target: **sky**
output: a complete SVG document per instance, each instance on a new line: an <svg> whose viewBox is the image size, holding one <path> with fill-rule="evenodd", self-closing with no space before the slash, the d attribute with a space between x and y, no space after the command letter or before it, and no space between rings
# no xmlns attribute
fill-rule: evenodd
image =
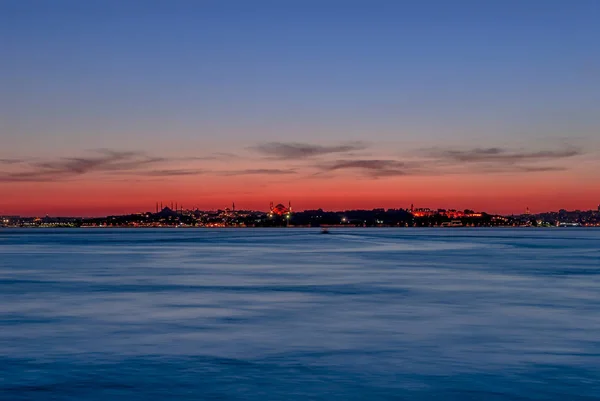
<svg viewBox="0 0 600 401"><path fill-rule="evenodd" d="M397 208L416 207L474 209L497 213L596 208L600 201L600 45L600 2L594 0L386 1L370 0L236 1L130 0L126 1L0 0L0 215L100 215L154 210L156 202L208 209L224 208L235 202L237 208L266 210L271 201L303 209Z"/></svg>

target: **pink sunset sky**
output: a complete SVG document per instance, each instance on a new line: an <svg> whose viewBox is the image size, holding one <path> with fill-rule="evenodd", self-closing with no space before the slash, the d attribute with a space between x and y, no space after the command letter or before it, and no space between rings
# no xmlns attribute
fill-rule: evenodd
<svg viewBox="0 0 600 401"><path fill-rule="evenodd" d="M6 2L0 5L0 59L0 215L101 215L154 210L156 202L208 209L225 208L235 202L238 208L266 210L270 202L292 203L295 209L408 208L412 203L417 207L469 209L499 213L596 208L600 200L598 176L600 169L600 95L597 2L551 2L542 9L529 2L470 2L468 8L442 2L434 9L418 2L343 2L282 2L233 7L221 2L162 2L142 5L133 2L78 2L30 7L24 2Z"/></svg>

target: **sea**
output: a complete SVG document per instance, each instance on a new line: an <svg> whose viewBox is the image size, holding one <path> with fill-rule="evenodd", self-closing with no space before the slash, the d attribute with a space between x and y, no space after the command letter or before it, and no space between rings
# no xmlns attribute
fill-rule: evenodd
<svg viewBox="0 0 600 401"><path fill-rule="evenodd" d="M0 229L0 401L203 400L600 400L600 230L591 228L438 228L333 229L325 236L318 229Z"/></svg>

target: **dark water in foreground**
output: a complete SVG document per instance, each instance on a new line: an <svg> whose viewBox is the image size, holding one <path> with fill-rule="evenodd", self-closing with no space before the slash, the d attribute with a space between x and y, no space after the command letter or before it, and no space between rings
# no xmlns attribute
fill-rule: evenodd
<svg viewBox="0 0 600 401"><path fill-rule="evenodd" d="M600 230L586 229L437 229L380 229L334 230L329 236L310 230L0 230L0 400L578 400L600 400Z"/></svg>

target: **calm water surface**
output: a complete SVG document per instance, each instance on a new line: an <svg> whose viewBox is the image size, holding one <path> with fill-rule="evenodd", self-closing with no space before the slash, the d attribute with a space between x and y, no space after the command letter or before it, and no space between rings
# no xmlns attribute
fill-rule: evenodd
<svg viewBox="0 0 600 401"><path fill-rule="evenodd" d="M0 230L0 400L558 400L600 400L600 229L379 229L333 230L329 236L310 229L166 230L64 230Z"/></svg>

